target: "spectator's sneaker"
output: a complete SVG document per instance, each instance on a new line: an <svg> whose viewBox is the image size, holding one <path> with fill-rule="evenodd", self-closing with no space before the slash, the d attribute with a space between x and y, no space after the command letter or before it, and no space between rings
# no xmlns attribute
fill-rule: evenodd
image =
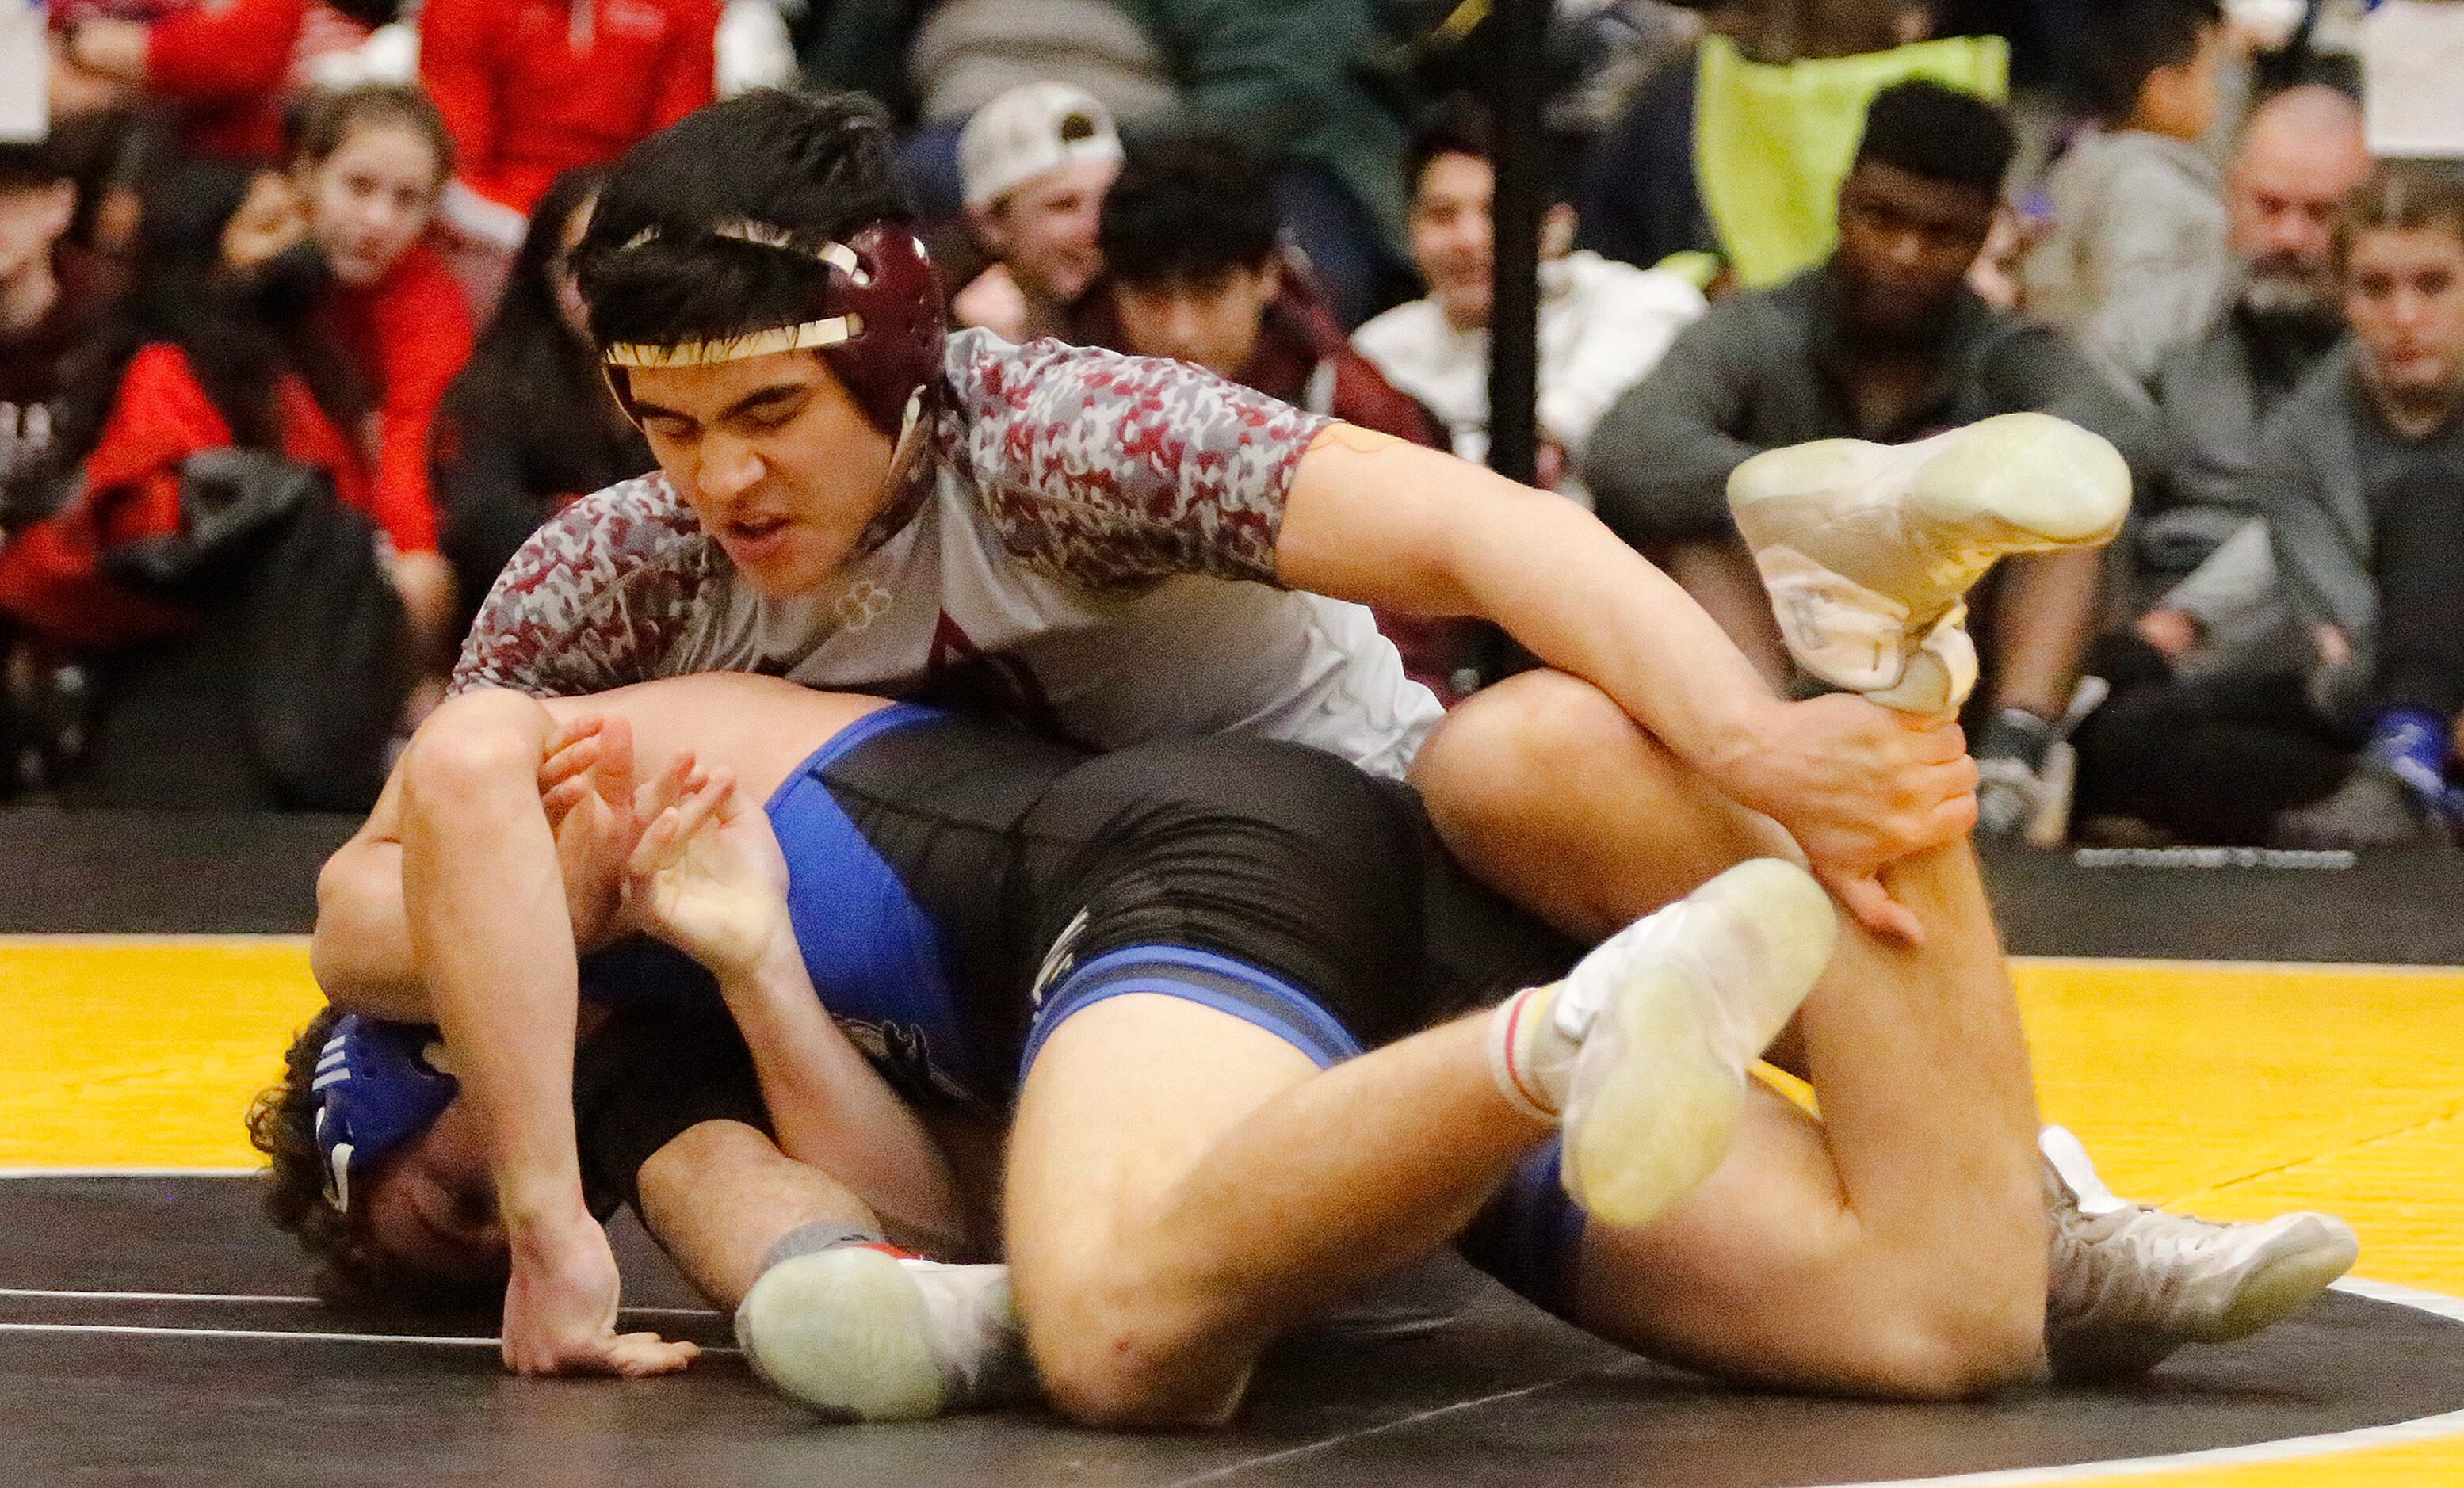
<svg viewBox="0 0 2464 1488"><path fill-rule="evenodd" d="M2310 849L2358 849L2454 844L2454 824L2448 814L2390 771L2366 758L2356 766L2340 788L2322 801L2280 814L2270 839L2275 846Z"/></svg>
<svg viewBox="0 0 2464 1488"><path fill-rule="evenodd" d="M913 1420L1023 1398L1033 1382L1004 1265L949 1265L869 1245L847 1244L781 1260L762 1275L736 1311L735 1331L744 1355L759 1378L781 1393L831 1418L870 1421Z"/></svg>
<svg viewBox="0 0 2464 1488"><path fill-rule="evenodd" d="M2118 1379L2147 1371L2185 1344L2216 1344L2242 1338L2281 1321L2312 1302L2355 1263L2359 1245L2351 1227L2326 1214L2294 1213L2261 1223L2216 1223L2119 1200L2099 1179L2075 1136L2059 1127L2047 1127L2040 1137L2053 1235L2045 1341L2049 1365L2056 1378L2075 1381Z"/></svg>
<svg viewBox="0 0 2464 1488"><path fill-rule="evenodd" d="M1977 834L1984 837L2011 839L2025 835L2045 810L2055 789L2052 755L2058 741L2053 726L2026 710L2005 709L1996 712L1980 732L1971 753L1979 769Z"/></svg>
<svg viewBox="0 0 2464 1488"><path fill-rule="evenodd" d="M1563 1105L1563 1176L1569 1192L1588 1213L1611 1224L1639 1224L1660 1214L1711 1172L1727 1152L1744 1106L1748 1070L1793 1014L1829 960L1837 930L1833 902L1805 870L1784 861L1759 858L1730 868L1683 899L1632 925L1588 954L1560 985L1548 1013L1562 1035L1577 1041Z"/></svg>
<svg viewBox="0 0 2464 1488"><path fill-rule="evenodd" d="M2001 415L1904 447L1833 439L1764 452L1739 466L1728 481L1728 503L1770 592L1783 634L1796 661L1814 675L1891 707L1927 713L1955 709L1973 687L1977 669L1973 646L1965 630L1964 594L2003 555L2099 546L2115 536L2127 513L2131 487L2127 467L2106 440L2048 414Z"/></svg>

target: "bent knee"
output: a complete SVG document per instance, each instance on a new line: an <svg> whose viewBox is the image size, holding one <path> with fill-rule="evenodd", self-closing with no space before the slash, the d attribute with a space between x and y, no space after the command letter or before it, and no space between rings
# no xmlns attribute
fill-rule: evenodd
<svg viewBox="0 0 2464 1488"><path fill-rule="evenodd" d="M540 751L551 726L546 709L535 699L503 689L484 689L447 700L422 726L402 757L404 791L433 799L454 800L477 787L509 779L535 782L540 760Z"/></svg>
<svg viewBox="0 0 2464 1488"><path fill-rule="evenodd" d="M1924 1402L1961 1401L1989 1395L2039 1376L2043 1356L2043 1306L2040 1297L1988 1310L1964 1306L1948 1317L1908 1320L1881 1333L1843 1385L1853 1392L1887 1399Z"/></svg>
<svg viewBox="0 0 2464 1488"><path fill-rule="evenodd" d="M1635 737L1640 730L1612 699L1589 683L1561 672L1544 669L1519 674L1473 695L1454 709L1419 753L1413 769L1414 779L1426 794L1475 793L1484 796L1520 784L1538 784L1568 763L1592 757L1604 743Z"/></svg>
<svg viewBox="0 0 2464 1488"><path fill-rule="evenodd" d="M1025 1323L1029 1347L1047 1400L1065 1417L1081 1426L1118 1430L1184 1430L1221 1426L1238 1411L1254 1361L1197 1336L1196 1330L1171 1323L1158 1308L1123 1296L1079 1296L1040 1319L1031 1305Z"/></svg>

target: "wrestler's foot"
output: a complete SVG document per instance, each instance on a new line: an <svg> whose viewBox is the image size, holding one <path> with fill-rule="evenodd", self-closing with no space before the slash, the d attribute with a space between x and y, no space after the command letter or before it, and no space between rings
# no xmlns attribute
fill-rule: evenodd
<svg viewBox="0 0 2464 1488"><path fill-rule="evenodd" d="M1995 417L1906 446L1884 446L1839 438L1771 450L1740 464L1727 482L1729 507L1762 574L1790 650L1802 667L1824 681L1906 711L1940 712L1958 706L1976 681L1976 658L1965 624L1964 595L2004 555L2098 546L2117 534L2128 510L2131 479L2121 455L2101 437L2048 414L2019 413Z"/></svg>
<svg viewBox="0 0 2464 1488"><path fill-rule="evenodd" d="M1587 955L1559 986L1548 1012L1557 1034L1580 1041L1563 1083L1564 1176L1569 1192L1587 1212L1611 1224L1637 1224L1656 1216L1708 1175L1727 1152L1742 1113L1749 1068L1793 1014L1829 960L1837 930L1833 902L1804 870L1780 860L1760 858L1731 868L1686 897L1626 929Z"/></svg>
<svg viewBox="0 0 2464 1488"><path fill-rule="evenodd" d="M1022 1397L1033 1380L1004 1265L947 1265L867 1245L841 1245L779 1261L761 1276L736 1312L735 1328L742 1352L759 1376L783 1394L832 1418L876 1421L922 1419Z"/></svg>
<svg viewBox="0 0 2464 1488"><path fill-rule="evenodd" d="M2051 1371L2059 1380L2110 1380L2145 1372L2185 1344L2221 1344L2257 1332L2304 1307L2349 1269L2358 1256L2357 1238L2348 1225L2327 1214L2297 1212L2261 1223L2214 1223L2117 1199L2098 1178L2077 1138L2059 1127L2048 1127L2041 1136L2053 1233L2045 1344Z"/></svg>

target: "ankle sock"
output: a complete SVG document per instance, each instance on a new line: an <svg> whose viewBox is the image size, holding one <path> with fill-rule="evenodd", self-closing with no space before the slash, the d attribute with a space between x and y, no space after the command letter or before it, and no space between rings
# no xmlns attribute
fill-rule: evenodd
<svg viewBox="0 0 2464 1488"><path fill-rule="evenodd" d="M1554 1123L1559 1120L1581 1039L1562 1026L1556 1006L1563 982L1520 991L1492 1010L1488 1034L1489 1064L1496 1085L1511 1104L1534 1119Z"/></svg>
<svg viewBox="0 0 2464 1488"><path fill-rule="evenodd" d="M877 1232L851 1226L840 1221L817 1220L795 1227L781 1236L762 1256L761 1270L765 1272L791 1258L842 1246L862 1246L903 1257L908 1254L889 1242Z"/></svg>

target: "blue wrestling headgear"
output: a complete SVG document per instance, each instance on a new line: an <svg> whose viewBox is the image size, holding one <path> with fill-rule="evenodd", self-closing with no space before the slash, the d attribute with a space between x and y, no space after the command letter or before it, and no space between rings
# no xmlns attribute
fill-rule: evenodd
<svg viewBox="0 0 2464 1488"><path fill-rule="evenodd" d="M311 1086L315 1099L314 1134L324 1158L327 1200L339 1211L348 1212L351 1176L404 1146L427 1128L458 1094L458 1080L439 1066L440 1036L432 1025L386 1022L348 1014L338 1020L320 1053Z"/></svg>

